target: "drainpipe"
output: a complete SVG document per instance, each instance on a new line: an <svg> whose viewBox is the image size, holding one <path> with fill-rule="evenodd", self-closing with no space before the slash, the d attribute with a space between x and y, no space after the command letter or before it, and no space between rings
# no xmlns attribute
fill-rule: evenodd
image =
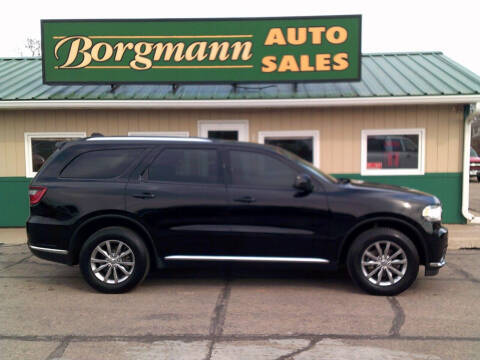
<svg viewBox="0 0 480 360"><path fill-rule="evenodd" d="M468 223L476 223L480 224L480 217L476 217L468 211L469 206L470 172L470 158L471 136L471 124L476 113L480 112L480 103L477 103L474 107L474 111L470 111L470 106L465 106L464 137L463 172L462 197L462 214L466 219Z"/></svg>

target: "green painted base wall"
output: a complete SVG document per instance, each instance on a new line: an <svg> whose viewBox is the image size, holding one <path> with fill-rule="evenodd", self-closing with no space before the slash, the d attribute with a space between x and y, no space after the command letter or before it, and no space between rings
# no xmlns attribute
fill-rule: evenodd
<svg viewBox="0 0 480 360"><path fill-rule="evenodd" d="M356 179L372 182L382 183L407 187L412 188L432 194L438 197L442 203L443 207L443 213L442 218L444 223L451 224L462 224L467 222L461 213L462 199L462 173L428 173L424 175L414 176L362 176L359 174L331 174L336 177L340 177Z"/></svg>
<svg viewBox="0 0 480 360"><path fill-rule="evenodd" d="M25 226L25 222L29 215L29 210L28 187L31 179L23 177L0 177L0 227L16 227Z"/></svg>
<svg viewBox="0 0 480 360"><path fill-rule="evenodd" d="M384 183L403 186L413 188L433 194L441 200L443 205L443 221L446 223L466 223L461 213L462 185L462 173L429 173L422 176L362 176L359 174L333 174L337 177L345 177L355 179L359 179L372 182ZM30 179L22 177L5 177L0 179L0 227L13 227L24 226L29 214L28 187Z"/></svg>

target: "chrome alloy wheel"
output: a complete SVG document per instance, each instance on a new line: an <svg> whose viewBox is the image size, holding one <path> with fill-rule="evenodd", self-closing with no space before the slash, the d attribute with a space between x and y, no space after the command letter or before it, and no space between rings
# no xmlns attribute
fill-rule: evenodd
<svg viewBox="0 0 480 360"><path fill-rule="evenodd" d="M405 251L395 243L390 241L377 241L368 247L363 253L361 259L361 267L363 274L369 282L376 285L385 286L390 286L400 281L404 276L406 272L408 263L407 257Z"/></svg>
<svg viewBox="0 0 480 360"><path fill-rule="evenodd" d="M135 265L135 257L130 247L122 241L116 240L106 240L95 247L91 255L90 264L91 269L96 278L105 283L110 284L116 284L121 283L128 279L133 272Z"/></svg>

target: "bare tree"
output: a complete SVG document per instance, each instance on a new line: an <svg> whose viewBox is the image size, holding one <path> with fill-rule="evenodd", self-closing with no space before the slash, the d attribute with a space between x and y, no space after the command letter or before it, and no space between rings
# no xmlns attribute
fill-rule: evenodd
<svg viewBox="0 0 480 360"><path fill-rule="evenodd" d="M25 48L29 50L31 54L32 57L40 56L41 55L40 40L31 38L27 38L25 46Z"/></svg>

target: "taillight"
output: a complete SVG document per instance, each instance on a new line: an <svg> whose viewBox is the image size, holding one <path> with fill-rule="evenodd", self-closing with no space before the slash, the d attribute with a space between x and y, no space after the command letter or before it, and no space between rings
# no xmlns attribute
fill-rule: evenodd
<svg viewBox="0 0 480 360"><path fill-rule="evenodd" d="M46 192L47 190L47 188L42 186L30 186L29 189L29 193L30 205L34 205L38 203L42 198Z"/></svg>

